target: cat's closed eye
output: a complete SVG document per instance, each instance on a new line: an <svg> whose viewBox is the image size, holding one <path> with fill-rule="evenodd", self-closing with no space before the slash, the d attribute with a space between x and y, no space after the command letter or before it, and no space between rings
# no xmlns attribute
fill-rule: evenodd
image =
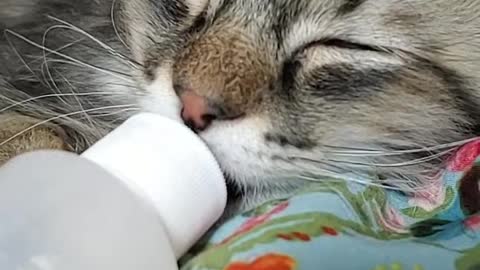
<svg viewBox="0 0 480 270"><path fill-rule="evenodd" d="M311 60L304 52L311 50L321 50L327 48L337 49L344 50L349 50L351 54L356 52L354 51L361 51L378 53L385 54L386 51L376 46L350 41L343 39L333 37L331 38L324 38L306 43L298 48L291 54L290 58L285 61L282 66L282 71L281 75L282 81L282 87L285 91L292 87L295 82L295 77L300 69L302 68L302 63L305 61Z"/></svg>

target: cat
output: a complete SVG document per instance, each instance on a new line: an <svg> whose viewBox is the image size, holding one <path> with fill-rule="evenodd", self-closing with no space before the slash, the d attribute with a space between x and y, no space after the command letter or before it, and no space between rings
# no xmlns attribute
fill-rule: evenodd
<svg viewBox="0 0 480 270"><path fill-rule="evenodd" d="M247 0L34 0L0 0L0 26L4 34L0 39L0 155L2 163L21 153L43 148L64 149L80 153L136 112L145 111L161 114L186 124L203 139L215 155L230 184L233 209L237 211L253 207L264 201L281 197L323 177L348 177L367 176L374 180L368 183L409 192L427 186L452 151L480 134L480 2L475 0L283 0L269 1Z"/></svg>

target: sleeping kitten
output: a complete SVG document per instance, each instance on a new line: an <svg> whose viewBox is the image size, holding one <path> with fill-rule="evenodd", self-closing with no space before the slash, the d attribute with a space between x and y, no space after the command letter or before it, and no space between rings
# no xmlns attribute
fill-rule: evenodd
<svg viewBox="0 0 480 270"><path fill-rule="evenodd" d="M459 145L478 135L480 109L480 2L476 0L287 0L269 1L247 0L75 0L0 0L0 27L6 30L0 40L0 153L2 161L23 152L41 148L58 148L81 152L136 111L156 112L184 122L204 140L215 154L240 199L231 205L244 210L265 200L282 196L321 176L374 175L380 184L407 192L420 188L428 188L429 179L441 168L441 162Z"/></svg>

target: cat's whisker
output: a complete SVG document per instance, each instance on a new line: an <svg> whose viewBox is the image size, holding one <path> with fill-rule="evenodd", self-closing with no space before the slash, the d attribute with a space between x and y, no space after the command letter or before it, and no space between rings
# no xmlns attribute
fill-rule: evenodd
<svg viewBox="0 0 480 270"><path fill-rule="evenodd" d="M0 147L6 144L32 130L36 128L56 120L73 116L86 113L90 113L98 111L107 110L119 110L114 113L121 113L126 111L122 111L119 109L139 110L136 105L130 104L125 105L121 105L107 106L89 109L85 110L81 110L73 112L57 115L48 119L39 122L15 134L9 138L0 143Z"/></svg>
<svg viewBox="0 0 480 270"><path fill-rule="evenodd" d="M54 51L58 52L69 48L79 43L85 39L83 38L77 40L61 46L55 49L51 49ZM35 63L39 61L44 61L44 58L43 53L40 57L32 55L27 55L32 58L37 58L30 61L31 64ZM47 52L43 51L46 55L47 56L51 55L51 53ZM17 72L19 71L18 69Z"/></svg>
<svg viewBox="0 0 480 270"><path fill-rule="evenodd" d="M119 72L113 72L109 70L95 66L96 65L89 64L77 59L59 52L57 52L49 48L47 48L11 30L6 29L5 32L14 36L33 46L46 51L70 61L79 65L80 66L86 67L102 73L110 75L122 80L126 81L130 81L130 75L126 74L119 75Z"/></svg>
<svg viewBox="0 0 480 270"><path fill-rule="evenodd" d="M50 69L48 65L48 62L45 57L45 61L42 64L40 69L43 77L46 83L52 91L53 92L58 94L62 93L61 92L56 83L50 71ZM69 106L69 104L60 96L59 95L58 99L67 106Z"/></svg>
<svg viewBox="0 0 480 270"><path fill-rule="evenodd" d="M7 33L7 30L5 30L4 33L5 40L7 41L9 47L11 48L15 55L22 63L32 75L33 76L40 82L43 82L33 70L22 55L14 45L10 39Z"/></svg>
<svg viewBox="0 0 480 270"><path fill-rule="evenodd" d="M343 167L337 164L324 160L322 161L318 160L314 163L322 166L320 167L316 166L314 167L304 164L303 162L298 164L295 163L296 167L301 166L301 168L305 173L300 176L308 175L312 176L316 176L320 178L331 177L338 179L344 178L348 175L353 176L357 179L365 178L365 174L360 173L358 170L352 170L347 167ZM297 157L290 157L283 159L285 162L289 162L299 160Z"/></svg>
<svg viewBox="0 0 480 270"><path fill-rule="evenodd" d="M141 110L138 108L125 108L127 109L118 110L114 112L98 113L92 113L89 115L93 118L91 119L98 117L104 117L116 115L122 115L123 113L130 112L135 112ZM123 117L119 117L115 120L122 120L125 118Z"/></svg>
<svg viewBox="0 0 480 270"><path fill-rule="evenodd" d="M312 173L300 175L299 174L298 179L316 183L325 182L342 182L346 181L357 184L365 186L369 186L381 188L387 190L409 193L413 193L421 191L424 192L428 192L428 186L404 186L404 184L410 184L413 182L400 180L392 181L374 181L360 178L350 177L343 174L338 174L330 173L330 175L325 175L325 172L317 172L313 171Z"/></svg>
<svg viewBox="0 0 480 270"><path fill-rule="evenodd" d="M63 25L58 25L54 27L59 28L63 28L71 30L81 34L85 36L99 45L113 56L115 56L123 60L127 63L135 67L141 66L139 63L122 54L113 48L92 35L80 28L74 25L63 20L50 15L46 16L53 20L62 24Z"/></svg>
<svg viewBox="0 0 480 270"><path fill-rule="evenodd" d="M355 166L376 168L387 168L406 167L413 166L439 159L448 155L457 149L456 148L452 148L447 150L420 158L415 159L397 163L386 163L366 162L346 160L330 158L326 158L321 160L312 159L307 157L293 156L288 157L289 159L296 160L306 161L307 162L321 164L325 164L325 162L328 162L328 165L337 164L342 164ZM368 160L368 156L363 156L367 157Z"/></svg>
<svg viewBox="0 0 480 270"><path fill-rule="evenodd" d="M82 67L83 65L80 64L76 62L63 59L49 59L48 62L55 63L61 63L65 64L74 65ZM104 71L106 71L112 74L117 74L121 76L127 77L131 77L130 76L129 74L114 70L101 67L95 67ZM131 82L130 80L129 82Z"/></svg>
<svg viewBox="0 0 480 270"><path fill-rule="evenodd" d="M93 120L88 113L85 112L84 114L87 120L92 128L96 133L95 135L99 137L101 136L101 134L97 127L93 122ZM70 88L71 93L74 94L75 94L75 90L74 92L75 87L69 82L67 78L60 73L59 75L62 77L65 82ZM85 109L78 95L73 95L73 96L81 110L85 111Z"/></svg>
<svg viewBox="0 0 480 270"><path fill-rule="evenodd" d="M139 111L141 109L137 108L127 108L125 109L119 110L114 112L98 113L90 113L90 115L92 118L92 119L96 117L103 117L115 115L121 115L122 113L135 111ZM120 120L124 120L124 117L119 117L116 119L115 119L111 121Z"/></svg>
<svg viewBox="0 0 480 270"><path fill-rule="evenodd" d="M350 156L392 156L399 155L412 154L426 152L432 152L446 149L459 147L466 144L479 139L479 137L475 137L464 140L431 146L419 148L415 148L406 150L395 150L373 149L365 149L349 147L328 145L322 145L323 149L322 150L323 152L337 155ZM341 149L339 150L329 150L331 149Z"/></svg>
<svg viewBox="0 0 480 270"><path fill-rule="evenodd" d="M341 183L345 180L339 180L345 178L345 176L341 176L340 175L338 179L332 178L334 179L330 178L328 179L319 177L303 175L299 176L300 180L302 180L316 183L323 182L333 182L333 183L337 182ZM353 179L346 179L350 182L353 182L361 185L378 187L381 188L398 191L398 189L394 187L386 186L377 183L359 179L351 178Z"/></svg>
<svg viewBox="0 0 480 270"><path fill-rule="evenodd" d="M130 49L126 42L124 41L119 32L117 26L115 22L115 6L117 2L116 0L112 0L112 4L110 14L111 12L110 17L113 29L118 39L122 44L125 48Z"/></svg>
<svg viewBox="0 0 480 270"><path fill-rule="evenodd" d="M410 193L428 190L434 182L435 177L431 176L429 172L434 171L438 171L438 169L432 165L431 171L425 170L427 171L418 172L418 176L425 181L418 181L418 179L412 179L407 175L400 171L389 171L389 177L385 179L374 179L372 175L376 169L392 168L417 165L424 162L427 164L421 166L427 166L429 160L439 157L448 153L453 150L449 150L437 155L426 157L428 158L414 160L409 162L394 164L382 164L354 162L333 160L332 159L316 160L310 158L291 156L287 159L291 161L300 160L299 164L306 163L320 166L314 166L306 165L302 167L304 171L308 172L307 176L321 182L326 177L333 177L343 179L360 184L380 186L389 189ZM376 166L378 165L383 165L387 167Z"/></svg>
<svg viewBox="0 0 480 270"><path fill-rule="evenodd" d="M44 49L43 51L42 49L43 63L41 67L41 72L45 78L44 71L45 70L50 80L45 79L45 80L49 86L50 85L53 92L55 92L55 90L60 94L61 92L57 85L57 84L52 75L50 71L49 62L47 59L47 53ZM48 34L52 31L58 27L54 26L50 26L44 33L42 39L42 46L46 48L46 41ZM58 99L62 102L67 106L69 106L68 102L64 100L61 96L58 96ZM61 73L60 76L62 76ZM50 81L51 83L48 82Z"/></svg>
<svg viewBox="0 0 480 270"><path fill-rule="evenodd" d="M377 163L373 162L369 163L365 162L359 162L344 160L328 159L328 161L338 163L357 166L375 167L380 168L388 168L405 167L414 166L436 160L442 157L447 156L457 149L450 149L445 151L424 157L397 163ZM303 159L306 160L308 159ZM310 160L313 161L315 160Z"/></svg>
<svg viewBox="0 0 480 270"><path fill-rule="evenodd" d="M72 93L56 94L58 93L53 94L49 94L33 97L17 102L12 101L12 104L1 109L0 108L0 113L3 113L18 106L22 106L22 105L42 99L51 98L57 98L60 96L65 97L78 96L76 97L87 96L92 96L99 95L97 96L106 95L114 95L119 93L107 92L85 92L83 93ZM0 98L5 98L2 96L0 96Z"/></svg>

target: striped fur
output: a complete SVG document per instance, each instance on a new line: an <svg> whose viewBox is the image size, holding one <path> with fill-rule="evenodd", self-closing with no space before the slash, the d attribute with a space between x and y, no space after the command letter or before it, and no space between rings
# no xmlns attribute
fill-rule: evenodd
<svg viewBox="0 0 480 270"><path fill-rule="evenodd" d="M176 94L190 88L220 109L223 115L209 128L199 134L217 156L226 174L239 189L241 207L248 207L264 200L281 196L319 176L376 175L380 184L407 192L428 187L429 181L456 146L478 135L480 92L480 2L473 0L292 0L267 1L245 0L158 0L107 0L85 1L50 0L24 1L0 0L0 26L7 30L0 40L0 105L7 108L0 115L9 120L27 116L38 120L38 127L44 127L43 122L56 125L69 148L81 152L134 112L140 110L155 112L177 119L181 108ZM5 145L12 142L11 137L4 137Z"/></svg>

